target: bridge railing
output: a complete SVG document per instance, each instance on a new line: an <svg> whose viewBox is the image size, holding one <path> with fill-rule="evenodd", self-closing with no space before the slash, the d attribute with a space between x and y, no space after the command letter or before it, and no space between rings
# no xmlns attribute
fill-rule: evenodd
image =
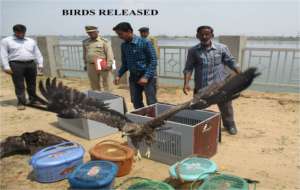
<svg viewBox="0 0 300 190"><path fill-rule="evenodd" d="M262 74L255 82L256 85L263 90L266 89L270 89L276 91L299 91L300 74L300 50L296 48L244 48L242 54L242 59L241 68L244 70L249 67L257 67ZM188 49L191 47L175 46L160 46L160 57L157 68L160 85L174 85L181 86L183 83L183 71L186 60ZM83 50L81 45L62 44L54 46L55 55L57 56L57 60L61 60L62 63L56 65L60 73L65 76L70 76L87 77L84 71L83 54Z"/></svg>

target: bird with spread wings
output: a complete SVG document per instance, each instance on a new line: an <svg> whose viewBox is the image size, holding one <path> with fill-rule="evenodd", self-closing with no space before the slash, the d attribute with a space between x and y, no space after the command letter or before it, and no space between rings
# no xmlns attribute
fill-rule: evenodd
<svg viewBox="0 0 300 190"><path fill-rule="evenodd" d="M132 144L137 150L137 157L141 158L139 149L139 145L143 140L148 147L146 156L150 158L150 149L155 137L155 131L159 130L163 130L164 121L178 112L185 109L203 109L215 104L228 101L237 98L241 92L250 86L253 81L259 74L256 68L249 68L243 72L223 81L214 83L196 92L192 100L183 103L175 106L166 111L149 121L143 124L138 124L131 121L124 115L116 111L109 108L103 101L89 97L85 94L76 90L63 85L61 81L58 84L55 77L52 81L48 78L46 82L40 81L39 86L40 93L42 94L43 98L39 97L40 102L44 105L32 105L33 107L44 110L56 113L59 117L66 118L84 118L104 123L121 131L123 135L131 139Z"/></svg>

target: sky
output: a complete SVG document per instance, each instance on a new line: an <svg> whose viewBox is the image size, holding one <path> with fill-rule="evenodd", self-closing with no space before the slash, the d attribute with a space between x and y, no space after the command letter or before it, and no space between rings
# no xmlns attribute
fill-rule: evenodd
<svg viewBox="0 0 300 190"><path fill-rule="evenodd" d="M189 36L195 36L196 28L201 25L211 25L215 30L215 35L236 35L259 36L300 36L300 0L1 0L0 11L1 16L0 25L0 34L4 36L12 34L12 25L20 23L25 24L28 29L27 35L85 35L84 26L89 25L99 26L99 30L102 35L114 35L112 29L117 23L125 21L130 22L135 30L143 26L148 26L152 35ZM160 13L156 16L99 16L98 14L91 16L62 16L62 9L119 9L157 9Z"/></svg>

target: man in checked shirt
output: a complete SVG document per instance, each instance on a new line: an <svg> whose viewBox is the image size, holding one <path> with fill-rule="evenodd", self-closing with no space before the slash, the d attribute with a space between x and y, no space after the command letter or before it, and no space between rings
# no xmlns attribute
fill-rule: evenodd
<svg viewBox="0 0 300 190"><path fill-rule="evenodd" d="M146 39L137 36L133 34L133 30L130 24L126 22L121 22L112 29L118 34L118 36L125 41L121 44L122 64L115 79L115 84L118 84L121 77L128 69L130 71L129 84L130 88L131 100L133 104L135 109L139 108L144 107L142 93L145 92L146 99L147 105L153 104L157 102L156 95L156 73L157 59L155 50L150 41Z"/></svg>
<svg viewBox="0 0 300 190"><path fill-rule="evenodd" d="M229 74L226 66L236 73L240 73L240 71L236 64L234 59L229 50L227 46L223 44L214 42L212 40L214 36L213 32L213 28L209 26L201 26L197 28L197 33L196 37L200 40L199 44L191 48L188 52L187 59L184 71L184 84L183 91L186 95L191 89L189 85L193 70L195 70L194 79L195 85L194 92L211 84L214 82L224 80ZM227 103L218 104L219 109L221 113L222 120L224 128L232 135L235 135L237 132L236 126L234 121L233 112L232 101L225 102Z"/></svg>

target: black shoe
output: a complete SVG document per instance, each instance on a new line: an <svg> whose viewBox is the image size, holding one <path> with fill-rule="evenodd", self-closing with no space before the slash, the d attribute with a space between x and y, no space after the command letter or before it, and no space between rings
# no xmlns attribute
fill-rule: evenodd
<svg viewBox="0 0 300 190"><path fill-rule="evenodd" d="M225 128L228 132L230 135L236 135L237 133L237 128L235 126L231 126L229 127L225 127Z"/></svg>
<svg viewBox="0 0 300 190"><path fill-rule="evenodd" d="M25 105L21 104L18 104L17 106L17 110L25 110L26 109Z"/></svg>
<svg viewBox="0 0 300 190"><path fill-rule="evenodd" d="M34 101L29 101L28 105L37 106L41 106L42 105L41 102L40 102L36 100L32 100Z"/></svg>

